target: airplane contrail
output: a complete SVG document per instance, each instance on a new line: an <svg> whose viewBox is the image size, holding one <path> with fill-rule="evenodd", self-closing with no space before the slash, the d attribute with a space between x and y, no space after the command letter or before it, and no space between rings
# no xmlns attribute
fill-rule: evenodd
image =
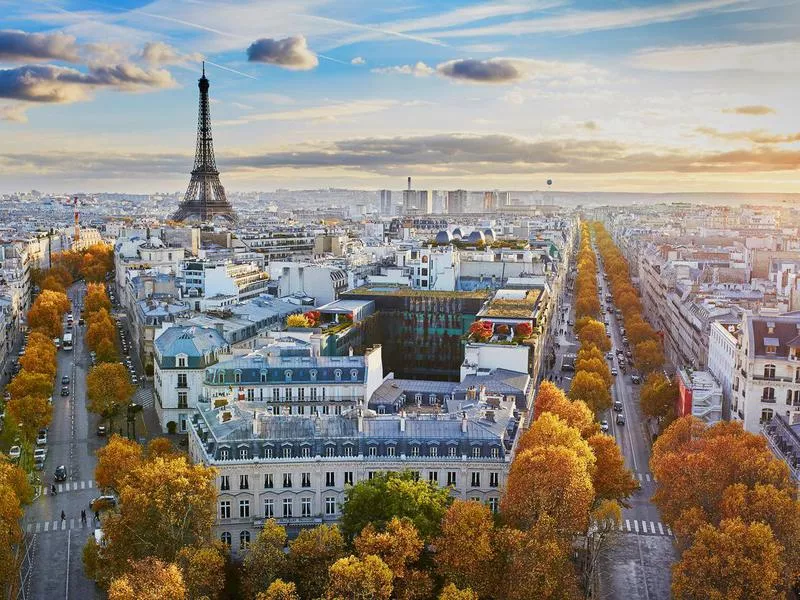
<svg viewBox="0 0 800 600"><path fill-rule="evenodd" d="M204 62L218 68L255 80L258 80L258 78L249 74L218 64L210 61L206 58Z"/></svg>
<svg viewBox="0 0 800 600"><path fill-rule="evenodd" d="M387 29L354 23L316 15L299 13L293 13L292 16L319 20L344 26L398 37L432 45L447 47L447 44L436 39L417 36Z"/></svg>

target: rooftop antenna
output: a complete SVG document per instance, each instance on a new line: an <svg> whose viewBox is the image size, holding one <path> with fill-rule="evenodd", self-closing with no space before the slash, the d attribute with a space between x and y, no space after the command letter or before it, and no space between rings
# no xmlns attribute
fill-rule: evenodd
<svg viewBox="0 0 800 600"><path fill-rule="evenodd" d="M411 176L409 176L407 182L408 180L408 190L410 191L412 189L411 184Z"/></svg>
<svg viewBox="0 0 800 600"><path fill-rule="evenodd" d="M202 61L202 77L205 78L205 74L204 61Z"/></svg>

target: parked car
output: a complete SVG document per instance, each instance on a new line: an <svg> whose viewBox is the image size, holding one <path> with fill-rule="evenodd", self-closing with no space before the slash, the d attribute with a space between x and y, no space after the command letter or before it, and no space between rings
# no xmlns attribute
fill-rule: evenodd
<svg viewBox="0 0 800 600"><path fill-rule="evenodd" d="M9 455L8 453L9 458L13 460L17 460L20 458L21 454L21 450L20 446L16 445L13 445L9 450Z"/></svg>
<svg viewBox="0 0 800 600"><path fill-rule="evenodd" d="M609 360L613 360L614 356L614 354L613 353L609 351L606 355L606 359Z"/></svg>
<svg viewBox="0 0 800 600"><path fill-rule="evenodd" d="M34 452L34 461L39 460L43 461L46 459L47 453L47 449L45 448L37 448Z"/></svg>
<svg viewBox="0 0 800 600"><path fill-rule="evenodd" d="M613 406L613 410L617 412L622 412L623 410L623 405L621 400L615 400Z"/></svg>
<svg viewBox="0 0 800 600"><path fill-rule="evenodd" d="M641 383L641 377L637 374L632 374L631 377L631 381L633 384L637 384L637 385Z"/></svg>
<svg viewBox="0 0 800 600"><path fill-rule="evenodd" d="M625 425L625 419L624 415L621 413L616 415L616 424L619 425Z"/></svg>
<svg viewBox="0 0 800 600"><path fill-rule="evenodd" d="M602 420L600 426L601 428L601 432L606 433L609 431L609 424L607 420Z"/></svg>
<svg viewBox="0 0 800 600"><path fill-rule="evenodd" d="M612 368L611 371L612 376L617 376L618 374L618 372L616 368Z"/></svg>
<svg viewBox="0 0 800 600"><path fill-rule="evenodd" d="M91 500L89 505L92 512L98 512L111 509L115 507L117 503L117 499L112 495L101 495Z"/></svg>
<svg viewBox="0 0 800 600"><path fill-rule="evenodd" d="M69 375L63 375L61 381L62 385L67 385L70 383L70 379Z"/></svg>
<svg viewBox="0 0 800 600"><path fill-rule="evenodd" d="M47 443L47 431L44 429L40 429L37 437L36 444L41 446L42 445L46 445Z"/></svg>
<svg viewBox="0 0 800 600"><path fill-rule="evenodd" d="M54 477L55 481L60 482L66 481L67 477L67 471L65 465L59 465L56 469L54 473Z"/></svg>
<svg viewBox="0 0 800 600"><path fill-rule="evenodd" d="M63 397L67 397L70 395L70 391L68 386L62 386L60 394Z"/></svg>
<svg viewBox="0 0 800 600"><path fill-rule="evenodd" d="M97 430L96 432L97 436L105 436L106 434L106 426L104 425L98 425Z"/></svg>

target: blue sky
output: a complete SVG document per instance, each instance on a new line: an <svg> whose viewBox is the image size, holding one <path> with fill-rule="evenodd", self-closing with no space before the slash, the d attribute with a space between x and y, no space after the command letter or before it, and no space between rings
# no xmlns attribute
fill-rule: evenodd
<svg viewBox="0 0 800 600"><path fill-rule="evenodd" d="M788 0L600 1L533 0L459 1L296 0L105 2L91 0L0 2L0 190L174 191L187 184L194 145L199 61L206 59L211 88L216 153L226 187L235 190L338 186L400 189L409 174L420 188L537 189L550 176L561 189L620 191L796 191L800 182L800 93L794 84L800 70L800 3Z"/></svg>

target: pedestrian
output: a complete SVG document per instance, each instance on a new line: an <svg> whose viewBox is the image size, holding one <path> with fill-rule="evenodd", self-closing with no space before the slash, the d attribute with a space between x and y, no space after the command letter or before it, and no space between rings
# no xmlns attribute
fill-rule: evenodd
<svg viewBox="0 0 800 600"><path fill-rule="evenodd" d="M86 524L87 520L86 513L85 509L82 509L81 514L81 520L82 524Z"/></svg>
<svg viewBox="0 0 800 600"><path fill-rule="evenodd" d="M100 520L100 518L99 511L95 511L94 516L95 521L99 522Z"/></svg>
<svg viewBox="0 0 800 600"><path fill-rule="evenodd" d="M51 487L51 493L52 495L56 495L57 493L57 489L55 484L52 484Z"/></svg>
<svg viewBox="0 0 800 600"><path fill-rule="evenodd" d="M61 514L61 521L65 521L66 517L65 513L62 509Z"/></svg>

